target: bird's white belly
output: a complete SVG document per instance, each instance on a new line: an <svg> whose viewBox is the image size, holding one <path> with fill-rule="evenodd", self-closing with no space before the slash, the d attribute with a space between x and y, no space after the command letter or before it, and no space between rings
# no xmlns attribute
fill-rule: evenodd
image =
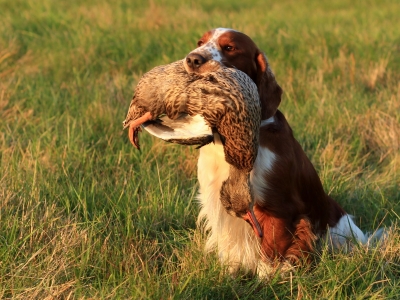
<svg viewBox="0 0 400 300"><path fill-rule="evenodd" d="M190 116L188 115L184 115L178 119L172 120L165 116L158 119L161 122L147 122L142 125L144 129L154 136L162 139L168 141L173 140L177 141L181 140L184 145L186 140L200 139L206 139L207 137L212 136L212 130L201 115Z"/></svg>

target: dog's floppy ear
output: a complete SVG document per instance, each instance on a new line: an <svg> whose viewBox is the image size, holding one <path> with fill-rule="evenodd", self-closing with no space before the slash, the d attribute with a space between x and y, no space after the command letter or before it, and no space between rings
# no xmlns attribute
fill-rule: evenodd
<svg viewBox="0 0 400 300"><path fill-rule="evenodd" d="M267 59L264 53L260 52L256 57L257 71L257 85L261 103L262 109L262 120L267 119L274 115L281 101L282 90L276 81L274 75L269 67Z"/></svg>

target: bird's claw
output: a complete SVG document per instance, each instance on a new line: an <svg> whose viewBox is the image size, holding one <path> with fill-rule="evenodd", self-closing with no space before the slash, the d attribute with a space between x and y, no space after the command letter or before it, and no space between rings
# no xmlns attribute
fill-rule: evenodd
<svg viewBox="0 0 400 300"><path fill-rule="evenodd" d="M133 135L133 143L135 147L139 150L140 150L139 137L139 132L141 132L141 129L142 128L138 127L134 130Z"/></svg>

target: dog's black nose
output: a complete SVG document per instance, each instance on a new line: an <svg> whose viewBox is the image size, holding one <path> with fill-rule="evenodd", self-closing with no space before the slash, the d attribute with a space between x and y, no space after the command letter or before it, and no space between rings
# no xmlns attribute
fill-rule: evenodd
<svg viewBox="0 0 400 300"><path fill-rule="evenodd" d="M206 57L205 59L202 55L194 53L189 53L191 54L187 55L186 60L187 66L194 71L200 67L205 63L207 62Z"/></svg>

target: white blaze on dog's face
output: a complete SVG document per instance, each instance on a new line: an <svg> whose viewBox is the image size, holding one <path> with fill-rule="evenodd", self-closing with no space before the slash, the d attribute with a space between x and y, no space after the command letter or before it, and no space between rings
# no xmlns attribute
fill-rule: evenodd
<svg viewBox="0 0 400 300"><path fill-rule="evenodd" d="M217 28L217 29L210 31L203 35L203 37L199 40L197 44L198 48L191 52L192 53L194 52L201 55L208 60L215 60L219 62L222 62L221 46L219 44L219 40L220 36L227 32L231 30L226 28Z"/></svg>

